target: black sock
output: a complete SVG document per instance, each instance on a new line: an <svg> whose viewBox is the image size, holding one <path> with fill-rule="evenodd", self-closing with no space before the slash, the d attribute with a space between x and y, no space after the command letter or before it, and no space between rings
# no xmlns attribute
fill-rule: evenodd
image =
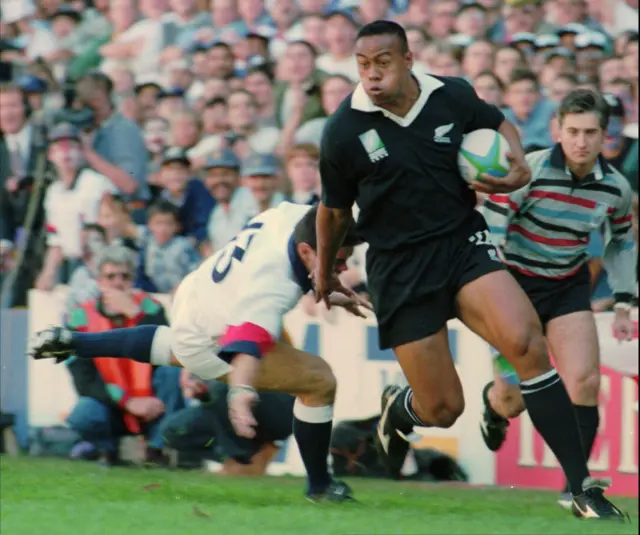
<svg viewBox="0 0 640 535"><path fill-rule="evenodd" d="M521 382L521 389L526 407L534 426L555 455L563 469L572 494L582 494L582 484L589 474L576 414L563 382L554 369L536 378Z"/></svg>
<svg viewBox="0 0 640 535"><path fill-rule="evenodd" d="M413 390L407 385L401 392L394 401L389 411L389 417L393 426L397 429L406 434L412 432L414 426L425 427L429 426L421 420L415 412L412 406Z"/></svg>
<svg viewBox="0 0 640 535"><path fill-rule="evenodd" d="M590 457L597 434L600 421L599 411L597 406L590 406L574 405L574 407L581 433L583 448L588 460Z"/></svg>
<svg viewBox="0 0 640 535"><path fill-rule="evenodd" d="M332 480L328 466L328 461L332 430L333 411L332 406L316 407L309 407L305 405L297 397L294 406L293 434L297 442L301 457L308 476L308 494L320 494L328 487Z"/></svg>
<svg viewBox="0 0 640 535"><path fill-rule="evenodd" d="M158 326L154 325L137 326L139 327L115 329L110 331L89 333L77 332L72 333L71 345L75 351L75 357L89 359L101 357L122 358L130 359L144 363L150 363L152 343Z"/></svg>

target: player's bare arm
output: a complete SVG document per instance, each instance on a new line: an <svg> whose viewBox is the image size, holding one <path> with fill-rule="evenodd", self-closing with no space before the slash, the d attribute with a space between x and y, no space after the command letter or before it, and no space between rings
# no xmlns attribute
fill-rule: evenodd
<svg viewBox="0 0 640 535"><path fill-rule="evenodd" d="M500 125L498 130L505 138L509 144L510 152L507 156L510 165L508 176L501 178L496 178L489 175L484 175L481 181L477 181L470 187L479 192L488 194L505 193L509 193L519 189L527 185L531 179L531 170L525 158L525 154L521 144L520 137L516 128L511 122L505 119Z"/></svg>
<svg viewBox="0 0 640 535"><path fill-rule="evenodd" d="M352 215L351 208L329 208L321 202L318 207L318 212L316 222L316 228L318 244L318 260L315 278L315 290L317 303L323 299L327 307L331 309L332 301L329 294L335 292L349 296L353 293L341 284L334 269L335 260L346 233L352 221Z"/></svg>

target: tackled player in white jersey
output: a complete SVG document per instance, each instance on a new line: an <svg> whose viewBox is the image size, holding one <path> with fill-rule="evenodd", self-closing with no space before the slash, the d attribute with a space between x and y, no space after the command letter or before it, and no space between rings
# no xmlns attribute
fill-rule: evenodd
<svg viewBox="0 0 640 535"><path fill-rule="evenodd" d="M322 358L306 353L280 341L284 317L312 287L310 275L316 267L316 207L284 203L251 220L237 237L205 261L182 281L174 297L171 310L171 327L148 325L96 333L79 333L58 326L38 333L31 345L30 353L36 359L54 358L59 362L70 358L125 358L152 364L182 366L205 380L218 379L229 384L229 408L231 420L238 435L252 438L256 424L251 407L257 400L256 391L275 391L295 395L293 430L308 476L307 497L311 500L352 501L351 490L342 482L333 480L328 468L328 460L336 385L336 380L329 366ZM359 242L351 227L347 233L335 265L336 272L343 271L355 245ZM356 315L365 317L359 307L370 308L369 304L357 297L334 294L333 301Z"/></svg>

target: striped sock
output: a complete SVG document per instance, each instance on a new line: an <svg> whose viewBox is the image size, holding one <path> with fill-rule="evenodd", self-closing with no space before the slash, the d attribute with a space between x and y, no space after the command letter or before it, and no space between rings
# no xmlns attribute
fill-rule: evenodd
<svg viewBox="0 0 640 535"><path fill-rule="evenodd" d="M395 400L390 410L390 417L394 426L402 432L406 434L411 432L414 426L425 427L429 427L429 425L422 421L415 412L412 406L413 392L410 386L406 386Z"/></svg>
<svg viewBox="0 0 640 535"><path fill-rule="evenodd" d="M572 494L582 494L582 483L589 475L585 453L583 448L581 435L574 408L564 385L556 370L552 370L532 379L520 382L521 390L525 404L533 424L555 455L564 471Z"/></svg>

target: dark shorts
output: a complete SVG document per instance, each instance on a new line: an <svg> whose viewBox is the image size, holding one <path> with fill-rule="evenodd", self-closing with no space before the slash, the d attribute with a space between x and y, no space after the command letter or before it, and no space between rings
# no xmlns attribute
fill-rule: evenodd
<svg viewBox="0 0 640 535"><path fill-rule="evenodd" d="M551 279L524 275L514 269L509 270L531 300L544 328L553 319L576 312L591 310L590 293L590 276L588 267L585 263L574 275L561 279Z"/></svg>
<svg viewBox="0 0 640 535"><path fill-rule="evenodd" d="M474 212L467 222L453 233L419 244L391 251L373 250L369 248L367 255L368 284L378 323L380 348L391 348L422 339L434 334L443 328L448 320L457 316L456 295L464 285L489 273L505 269L489 239L488 231L483 216Z"/></svg>

